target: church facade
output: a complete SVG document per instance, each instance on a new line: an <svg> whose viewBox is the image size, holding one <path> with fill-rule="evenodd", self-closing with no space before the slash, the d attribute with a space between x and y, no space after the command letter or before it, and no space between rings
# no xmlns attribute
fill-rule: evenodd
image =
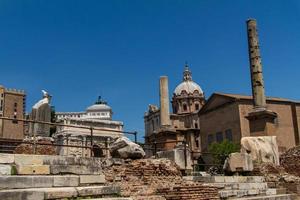
<svg viewBox="0 0 300 200"><path fill-rule="evenodd" d="M170 114L164 112L157 106L153 105L149 105L148 111L144 114L145 132L145 143L147 155L149 156L155 153L153 150L155 147L155 151L165 151L173 149L178 144L173 141L186 141L191 150L196 152L200 151L201 140L200 139L200 123L198 113L199 111L205 103L205 99L204 94L200 86L192 80L192 74L188 66L186 64L183 74L183 80L174 90L171 103L172 107L172 113ZM161 117L168 118L169 122L166 126L162 122ZM161 97L159 98L166 98L168 102L170 97ZM165 106L168 112L169 108L167 103ZM194 154L195 158L199 155Z"/></svg>

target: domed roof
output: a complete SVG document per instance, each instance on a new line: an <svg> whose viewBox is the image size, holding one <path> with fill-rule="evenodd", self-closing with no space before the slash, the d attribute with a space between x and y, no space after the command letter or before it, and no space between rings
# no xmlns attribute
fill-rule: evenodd
<svg viewBox="0 0 300 200"><path fill-rule="evenodd" d="M110 111L112 110L110 106L107 105L107 103L101 100L101 97L98 97L98 101L94 102L96 103L90 106L86 109L88 113L89 112L93 112L104 111Z"/></svg>
<svg viewBox="0 0 300 200"><path fill-rule="evenodd" d="M95 111L93 112L98 111L104 111L111 110L111 107L105 104L95 104L93 105L88 107L87 110L88 111Z"/></svg>
<svg viewBox="0 0 300 200"><path fill-rule="evenodd" d="M183 82L177 86L174 92L174 94L179 95L184 91L185 91L189 94L191 94L195 92L196 91L200 92L199 93L199 94L203 94L203 92L200 86L196 83L192 81L185 81Z"/></svg>
<svg viewBox="0 0 300 200"><path fill-rule="evenodd" d="M193 81L192 80L192 74L187 65L185 65L185 69L183 75L183 82L181 83L175 88L174 93L176 95L182 95L180 94L184 91L188 93L189 94L193 94L196 90L197 92L198 90L199 94L203 94L203 91L199 85Z"/></svg>

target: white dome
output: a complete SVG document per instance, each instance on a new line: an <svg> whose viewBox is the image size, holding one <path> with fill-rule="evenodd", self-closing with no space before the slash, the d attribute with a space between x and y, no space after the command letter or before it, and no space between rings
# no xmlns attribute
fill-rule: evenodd
<svg viewBox="0 0 300 200"><path fill-rule="evenodd" d="M111 107L105 104L95 104L93 105L88 107L87 110L88 112L93 111L91 112L106 111L111 111Z"/></svg>
<svg viewBox="0 0 300 200"><path fill-rule="evenodd" d="M174 94L179 95L181 95L182 91L186 91L188 94L192 94L196 91L197 91L201 94L203 94L203 92L201 88L198 84L193 81L189 80L183 82L177 86L174 92Z"/></svg>

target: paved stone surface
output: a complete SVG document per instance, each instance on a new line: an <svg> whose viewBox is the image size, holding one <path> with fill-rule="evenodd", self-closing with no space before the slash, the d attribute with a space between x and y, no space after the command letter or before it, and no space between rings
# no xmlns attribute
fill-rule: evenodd
<svg viewBox="0 0 300 200"><path fill-rule="evenodd" d="M10 164L14 163L14 154L2 154L1 152L0 157L0 164Z"/></svg>
<svg viewBox="0 0 300 200"><path fill-rule="evenodd" d="M43 175L50 174L50 169L49 165L17 165L17 173L21 175Z"/></svg>
<svg viewBox="0 0 300 200"><path fill-rule="evenodd" d="M80 178L80 184L102 184L106 182L105 177L104 175L81 175L79 176Z"/></svg>
<svg viewBox="0 0 300 200"><path fill-rule="evenodd" d="M10 165L6 165L0 164L0 175L11 175L12 167Z"/></svg>
<svg viewBox="0 0 300 200"><path fill-rule="evenodd" d="M79 176L75 175L67 175L63 176L53 176L53 186L56 187L72 187L79 186Z"/></svg>

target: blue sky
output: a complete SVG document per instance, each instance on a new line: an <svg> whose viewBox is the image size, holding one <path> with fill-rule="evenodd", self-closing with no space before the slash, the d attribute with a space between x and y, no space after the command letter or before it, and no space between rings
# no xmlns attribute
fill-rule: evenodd
<svg viewBox="0 0 300 200"><path fill-rule="evenodd" d="M193 73L193 79L202 87L207 98L214 92L222 92L244 94L251 94L245 21L249 18L256 18L258 22L263 68L267 95L300 100L300 66L300 1L286 0L235 0L179 0L115 0L109 1L87 0L55 0L51 1L35 0L0 0L0 7L0 75L0 84L7 87L25 89L27 93L27 112L32 105L41 98L41 89L47 89L53 96L53 104L57 111L82 111L96 100L99 94L113 107L114 119L124 121L126 131L138 131L140 140L144 132L143 116L149 104L158 104L158 80L161 75L169 76L170 97L176 85L181 82L184 64L187 60Z"/></svg>

